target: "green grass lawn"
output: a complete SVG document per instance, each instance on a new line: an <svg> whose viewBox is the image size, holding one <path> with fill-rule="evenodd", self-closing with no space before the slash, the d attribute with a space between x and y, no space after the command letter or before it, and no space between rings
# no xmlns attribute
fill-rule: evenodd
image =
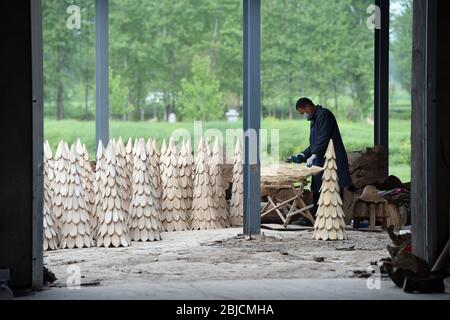
<svg viewBox="0 0 450 320"><path fill-rule="evenodd" d="M69 143L74 143L78 137L86 145L93 159L95 140L95 121L82 121L68 120L58 121L51 119L45 119L44 125L45 129L44 135L55 151L59 140L63 139ZM390 120L390 173L395 175L405 182L410 180L410 120ZM308 144L309 132L309 123L302 120L291 120L263 119L262 128L270 130L278 129L280 138L280 154L281 160L291 155L300 153ZM161 143L164 138L169 138L174 129L186 129L193 134L194 126L192 122L171 124L162 122L155 123L147 122L132 122L110 121L110 135L115 138L122 137L125 141L130 137L135 138L140 137L145 138L154 137ZM369 124L339 121L340 129L347 151L360 150L373 145L373 136L374 126ZM203 122L203 131L214 128L223 132L227 129L237 129L242 127L241 123L230 124L224 121Z"/></svg>

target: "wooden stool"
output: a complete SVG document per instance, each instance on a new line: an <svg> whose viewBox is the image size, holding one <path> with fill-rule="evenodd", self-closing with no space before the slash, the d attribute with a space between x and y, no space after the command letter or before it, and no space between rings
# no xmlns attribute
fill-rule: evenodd
<svg viewBox="0 0 450 320"><path fill-rule="evenodd" d="M299 214L306 218L314 225L315 220L310 211L313 207L313 205L307 206L302 198L304 188L303 182L297 190L293 185L269 185L264 187L269 191L269 195L267 195L268 201L261 211L261 218L275 211L283 222L284 228L287 228L291 220L294 216ZM276 198L279 192L286 189L290 189L294 192L295 196L287 200L280 203L276 203ZM280 210L285 207L289 210L285 218Z"/></svg>

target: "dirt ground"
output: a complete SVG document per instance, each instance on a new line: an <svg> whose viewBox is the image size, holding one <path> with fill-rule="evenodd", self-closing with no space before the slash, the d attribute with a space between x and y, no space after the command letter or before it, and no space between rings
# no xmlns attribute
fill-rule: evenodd
<svg viewBox="0 0 450 320"><path fill-rule="evenodd" d="M352 278L359 277L372 264L389 255L385 247L390 243L387 233L376 233L347 231L349 241L332 242L312 241L312 231L280 232L263 229L263 236L248 240L239 235L243 229L216 230L162 233L163 241L142 243L133 242L130 248L91 248L68 250L49 251L44 253L45 266L54 273L58 279L53 286L65 286L67 278L72 269L68 267L74 265L79 267L82 285L99 285L121 281L134 280L183 281L243 279L265 279Z"/></svg>

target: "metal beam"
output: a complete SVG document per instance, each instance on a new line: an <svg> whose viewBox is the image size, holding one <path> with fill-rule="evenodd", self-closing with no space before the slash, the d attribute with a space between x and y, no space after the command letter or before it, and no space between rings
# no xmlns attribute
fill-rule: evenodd
<svg viewBox="0 0 450 320"><path fill-rule="evenodd" d="M95 13L96 35L96 147L100 139L104 145L107 145L109 140L109 62L109 48L108 13L108 0L95 0Z"/></svg>
<svg viewBox="0 0 450 320"><path fill-rule="evenodd" d="M243 0L243 29L244 47L243 90L244 146L244 234L249 235L260 234L261 230L260 203L260 171L259 136L261 123L260 92L260 16L261 7L260 0Z"/></svg>
<svg viewBox="0 0 450 320"><path fill-rule="evenodd" d="M374 139L375 144L381 145L385 148L386 156L386 176L389 172L389 30L390 24L389 20L390 4L390 0L376 0L375 3L380 10L381 20L381 29L375 29L375 74L374 72L375 80L374 110L375 126Z"/></svg>
<svg viewBox="0 0 450 320"><path fill-rule="evenodd" d="M9 12L2 17L2 22L7 28L0 28L0 36L3 45L0 51L0 68L1 72L0 83L2 90L0 97L0 105L4 106L0 120L0 136L2 136L2 150L5 150L0 159L0 268L9 270L11 280L10 285L13 290L27 290L37 285L43 269L40 264L39 245L36 241L43 240L39 236L39 222L42 229L42 220L39 220L39 203L43 198L39 196L41 187L40 162L40 154L42 131L41 96L39 90L40 77L39 70L39 7L36 0L27 1L6 1L0 2L0 12Z"/></svg>
<svg viewBox="0 0 450 320"><path fill-rule="evenodd" d="M33 212L32 225L32 288L38 290L42 288L43 284L43 187L43 127L43 54L42 31L42 4L41 0L30 0L31 10L32 62L32 127L32 140L33 144L32 151L33 173L32 194L32 210Z"/></svg>
<svg viewBox="0 0 450 320"><path fill-rule="evenodd" d="M414 253L430 263L433 263L434 249L436 245L435 237L437 230L436 210L437 198L436 182L437 178L436 145L436 62L436 28L437 6L435 1L415 0L413 7L413 55L412 78L412 164L411 170L412 184L411 208L412 220L412 242Z"/></svg>

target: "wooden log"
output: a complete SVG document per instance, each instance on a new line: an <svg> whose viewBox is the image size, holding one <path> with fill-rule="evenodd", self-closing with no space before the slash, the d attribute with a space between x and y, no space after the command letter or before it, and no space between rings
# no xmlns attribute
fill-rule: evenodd
<svg viewBox="0 0 450 320"><path fill-rule="evenodd" d="M387 177L386 175L385 160L385 151L383 147L379 145L377 145L372 148L368 148L364 151L352 152L348 154L349 167L353 185L358 189L363 188L368 185L379 184L383 183Z"/></svg>
<svg viewBox="0 0 450 320"><path fill-rule="evenodd" d="M292 164L282 164L278 166L270 166L261 168L261 185L291 185L297 182L301 182L306 185L308 178L323 171L323 168L318 167L314 167L308 168L304 165Z"/></svg>

